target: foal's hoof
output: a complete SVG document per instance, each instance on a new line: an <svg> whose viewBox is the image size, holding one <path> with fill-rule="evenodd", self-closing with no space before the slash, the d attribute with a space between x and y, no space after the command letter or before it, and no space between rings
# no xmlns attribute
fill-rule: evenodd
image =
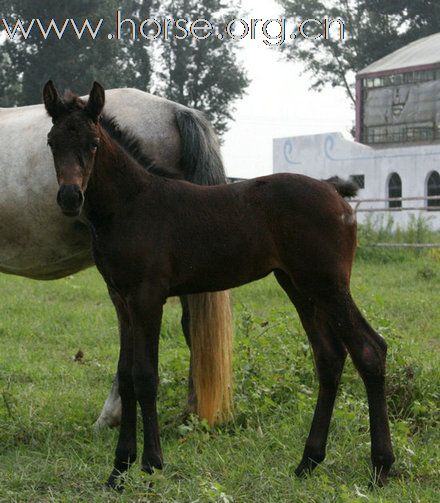
<svg viewBox="0 0 440 503"><path fill-rule="evenodd" d="M310 475L314 469L315 469L318 464L318 463L309 458L305 460L303 459L298 466L295 471L295 475L300 478L304 478Z"/></svg>
<svg viewBox="0 0 440 503"><path fill-rule="evenodd" d="M375 471L372 479L369 485L370 489L380 488L385 486L388 480L388 471L382 470L380 471Z"/></svg>
<svg viewBox="0 0 440 503"><path fill-rule="evenodd" d="M142 461L141 470L151 475L152 474L154 473L154 469L157 469L162 470L163 468L163 462L161 456L157 455L152 455L148 457L144 457Z"/></svg>
<svg viewBox="0 0 440 503"><path fill-rule="evenodd" d="M387 482L390 471L393 464L395 460L393 453L381 456L372 456L373 466L373 475L371 483L371 487L383 487Z"/></svg>
<svg viewBox="0 0 440 503"><path fill-rule="evenodd" d="M106 483L106 487L115 491L122 493L124 489L123 481L121 479L121 475L119 474L114 474L113 471Z"/></svg>

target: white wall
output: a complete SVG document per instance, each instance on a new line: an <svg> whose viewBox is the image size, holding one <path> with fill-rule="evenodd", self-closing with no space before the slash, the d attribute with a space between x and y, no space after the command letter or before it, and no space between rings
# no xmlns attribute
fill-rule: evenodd
<svg viewBox="0 0 440 503"><path fill-rule="evenodd" d="M388 197L388 178L394 172L398 173L402 180L402 197L422 196L426 195L426 179L433 170L440 172L440 145L425 145L379 148L374 148L345 139L340 132L324 134L273 139L273 173L287 172L304 174L316 178L328 178L335 175L346 178L352 175L365 175L365 188L359 192L359 199ZM420 215L429 218L433 228L440 229L440 211L405 211L405 207L422 207L426 204L422 201L402 201L403 209L390 212L376 212L372 215L391 215L397 225L406 226L409 220L409 214ZM363 203L360 208L387 208L386 202ZM358 212L358 220L362 222L369 213Z"/></svg>

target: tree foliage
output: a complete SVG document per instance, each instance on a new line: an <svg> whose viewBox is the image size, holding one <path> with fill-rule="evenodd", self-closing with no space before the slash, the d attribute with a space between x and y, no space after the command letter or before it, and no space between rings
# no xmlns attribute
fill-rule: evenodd
<svg viewBox="0 0 440 503"><path fill-rule="evenodd" d="M284 46L284 56L290 60L298 60L304 63L306 70L312 74L312 88L320 90L326 84L345 87L348 94L354 101L353 90L353 75L371 63L417 39L440 31L440 3L436 0L413 0L409 2L405 0L332 0L278 0L284 10L284 16L303 20L313 18L323 21L326 14L334 19L339 17L344 20L346 27L346 40L341 42L334 31L329 40L297 40Z"/></svg>
<svg viewBox="0 0 440 503"><path fill-rule="evenodd" d="M159 87L168 98L178 102L204 111L220 135L226 131L228 121L232 118L233 106L233 101L242 97L249 82L242 65L237 61L237 54L234 41L226 36L220 40L217 33L203 40L198 40L190 36L182 40L174 38L164 43L161 51L162 69ZM167 5L169 16L175 19L182 18L190 20L204 19L212 22L216 29L224 26L226 21L236 17L234 10L226 6L224 2L209 0L171 0Z"/></svg>
<svg viewBox="0 0 440 503"><path fill-rule="evenodd" d="M149 83L149 53L137 51L136 58L128 57L129 45L128 39L117 40L109 40L108 36L115 26L114 17L120 3L116 0L77 0L69 2L60 2L56 0L47 0L43 2L35 2L31 0L14 0L8 2L4 2L0 11L0 17L5 18L11 28L20 19L27 28L34 18L39 20L46 29L52 19L61 27L65 19L74 18L80 28L85 19L89 20L92 27L96 27L102 16L104 20L103 27L95 41L89 35L78 39L71 27L65 31L60 40L53 30L45 40L35 24L27 39L21 36L16 36L14 41L6 40L2 47L3 58L0 62L0 86L7 91L7 104L28 104L41 102L41 86L51 77L60 88L71 88L81 93L87 93L93 80L99 80L108 87L139 85L139 74L143 75L144 90ZM131 6L127 14L136 12L137 2L125 2ZM18 84L11 88L11 82Z"/></svg>
<svg viewBox="0 0 440 503"><path fill-rule="evenodd" d="M211 0L162 0L130 0L122 3L117 0L72 0L68 2L53 0L38 2L31 0L0 0L0 19L5 18L11 29L17 20L21 20L25 28L35 19L39 19L44 27L48 27L53 18L60 28L66 19L74 18L80 28L87 18L94 30L100 19L105 19L95 41L90 35L79 38L70 26L60 40L53 30L45 40L35 24L28 38L17 36L12 42L7 38L1 43L0 64L0 106L26 105L41 102L41 88L48 79L53 79L60 89L69 88L86 95L93 80L98 80L106 87L135 87L142 90L150 90L152 75L158 92L180 103L198 108L206 112L220 134L226 130L228 121L232 118L232 104L235 99L241 97L248 83L243 69L236 60L237 54L231 39L220 40L215 36L203 41L190 36L183 40L164 41L163 37L154 43L138 35L141 22L151 17L195 20L200 18L220 22L223 17L231 15L231 0L221 3ZM121 19L133 19L136 36L133 40L133 25L129 22L123 23L121 40L110 39L109 35L114 35L116 27L116 13L119 8L121 12Z"/></svg>

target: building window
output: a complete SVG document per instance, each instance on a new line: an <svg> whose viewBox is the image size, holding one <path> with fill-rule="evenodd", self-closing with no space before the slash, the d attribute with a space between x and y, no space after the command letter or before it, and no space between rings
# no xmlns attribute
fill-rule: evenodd
<svg viewBox="0 0 440 503"><path fill-rule="evenodd" d="M438 131L433 123L419 123L369 127L365 127L364 139L367 144L396 143L419 142L426 142L433 141L436 139L440 139L440 127Z"/></svg>
<svg viewBox="0 0 440 503"><path fill-rule="evenodd" d="M365 175L350 175L349 177L360 189L364 189L365 187Z"/></svg>
<svg viewBox="0 0 440 503"><path fill-rule="evenodd" d="M434 196L440 196L440 174L434 170L429 176L427 180L427 197ZM440 199L427 200L427 205L428 209L435 210L440 210Z"/></svg>
<svg viewBox="0 0 440 503"><path fill-rule="evenodd" d="M440 68L436 64L437 67L425 70L404 72L391 75L370 76L361 80L363 92L360 105L363 110L360 120L361 138L362 143L369 144L381 144L427 142L440 141L440 122L437 117L430 117L429 110L435 109L438 98L437 85L440 79Z"/></svg>
<svg viewBox="0 0 440 503"><path fill-rule="evenodd" d="M431 70L413 71L381 77L372 77L363 79L363 87L371 89L372 88L388 87L397 85L408 84L414 84L436 80L440 79L440 69L435 70Z"/></svg>
<svg viewBox="0 0 440 503"><path fill-rule="evenodd" d="M391 198L402 198L402 182L400 177L397 173L393 173L389 178L388 183L388 196L391 200ZM402 200L396 200L394 201L389 201L388 204L389 208L402 208Z"/></svg>

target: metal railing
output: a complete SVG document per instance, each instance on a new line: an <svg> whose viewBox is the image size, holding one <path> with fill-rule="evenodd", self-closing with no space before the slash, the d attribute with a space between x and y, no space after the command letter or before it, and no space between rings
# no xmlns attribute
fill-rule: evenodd
<svg viewBox="0 0 440 503"><path fill-rule="evenodd" d="M383 202L387 203L401 201L399 202L408 201L423 201L440 200L440 196L415 196L411 197L383 198L359 199L351 199L350 202L356 205L354 208L355 212L367 212L400 211L416 210L417 211L440 211L440 205L436 206L428 206L427 204L423 206L408 206L391 207L387 206L383 207L367 208L359 208L360 204L367 203Z"/></svg>
<svg viewBox="0 0 440 503"><path fill-rule="evenodd" d="M440 196L414 196L410 197L384 198L353 199L349 199L349 203L354 204L354 208L355 213L393 212L400 211L440 211L440 204L435 206L428 206L427 201L433 201L440 200ZM436 249L440 248L440 243L372 243L372 244L365 245L369 247L386 248L397 248L430 249ZM364 208L360 208L361 204L366 203L387 203L394 202L397 201L425 201L425 206L405 206L391 207L388 205L384 207Z"/></svg>

